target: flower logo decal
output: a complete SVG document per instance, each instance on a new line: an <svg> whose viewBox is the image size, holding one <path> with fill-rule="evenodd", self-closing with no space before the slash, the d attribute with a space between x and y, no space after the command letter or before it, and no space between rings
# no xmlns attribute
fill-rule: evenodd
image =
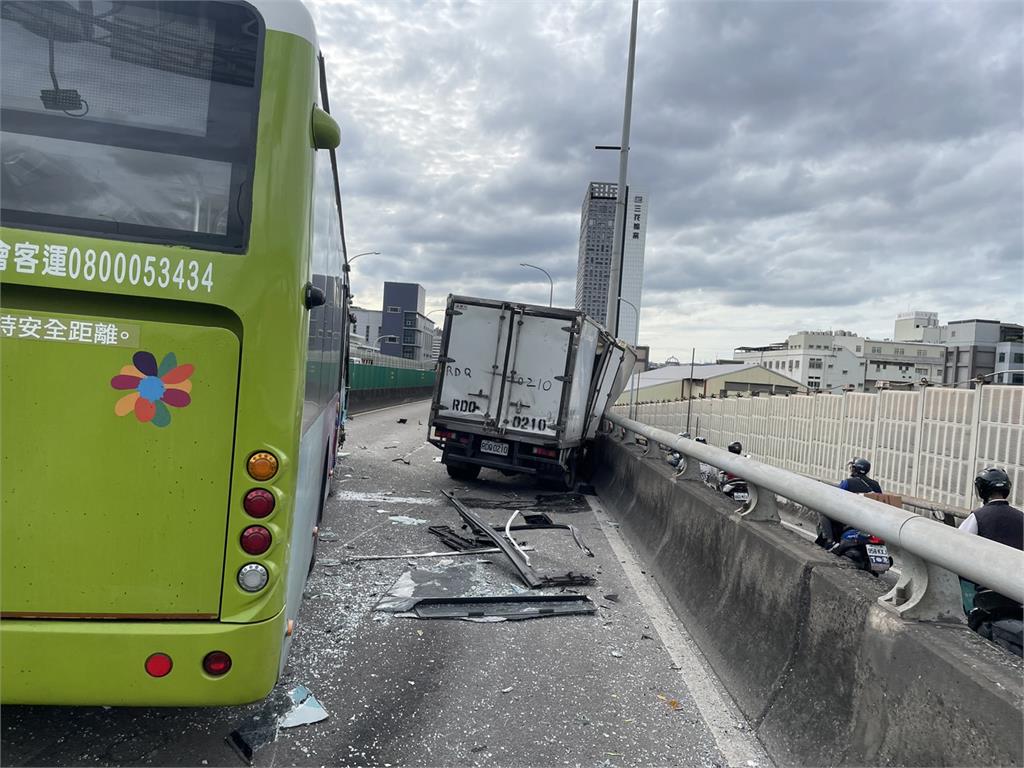
<svg viewBox="0 0 1024 768"><path fill-rule="evenodd" d="M175 353L168 353L158 366L153 353L139 350L132 358L133 365L124 366L119 373L111 379L111 386L118 390L136 390L117 400L114 410L118 416L124 416L133 411L140 422L149 422L158 427L165 427L170 423L171 415L167 405L182 409L191 403L190 394L192 383L189 378L194 371L194 364L178 365Z"/></svg>

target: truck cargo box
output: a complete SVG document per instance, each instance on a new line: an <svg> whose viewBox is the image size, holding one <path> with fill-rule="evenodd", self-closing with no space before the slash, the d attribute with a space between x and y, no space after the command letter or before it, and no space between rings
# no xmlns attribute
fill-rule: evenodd
<svg viewBox="0 0 1024 768"><path fill-rule="evenodd" d="M471 297L449 296L430 419L430 440L444 450L443 460L453 477L474 478L482 465L506 471L564 475L567 482L573 480L580 444L593 435L606 404L620 393L625 377L619 371L625 361L636 359L630 347L612 337L582 311Z"/></svg>

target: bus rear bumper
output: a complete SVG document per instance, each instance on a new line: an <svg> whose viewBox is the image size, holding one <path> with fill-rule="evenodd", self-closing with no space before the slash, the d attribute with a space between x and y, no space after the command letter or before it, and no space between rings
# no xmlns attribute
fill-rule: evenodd
<svg viewBox="0 0 1024 768"><path fill-rule="evenodd" d="M0 620L0 702L5 704L105 705L110 706L195 706L241 704L264 699L276 682L285 636L285 610L270 620L249 624L230 624L215 622L143 622L13 619ZM211 651L225 651L233 659L230 671L216 678L203 671L203 658ZM155 652L169 655L174 663L169 673L157 679L145 671L146 659Z"/></svg>

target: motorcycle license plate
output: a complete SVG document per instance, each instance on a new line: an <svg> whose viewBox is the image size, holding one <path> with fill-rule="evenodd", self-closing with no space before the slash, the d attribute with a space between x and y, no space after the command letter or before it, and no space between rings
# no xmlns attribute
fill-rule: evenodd
<svg viewBox="0 0 1024 768"><path fill-rule="evenodd" d="M875 545L867 544L866 549L872 571L881 573L888 570L890 566L890 557L886 546L882 545Z"/></svg>
<svg viewBox="0 0 1024 768"><path fill-rule="evenodd" d="M733 494L732 497L735 501L741 501L746 502L749 498L748 492L742 491L738 491Z"/></svg>
<svg viewBox="0 0 1024 768"><path fill-rule="evenodd" d="M509 452L509 444L501 442L488 440L481 440L480 449L482 452L502 456L508 456Z"/></svg>

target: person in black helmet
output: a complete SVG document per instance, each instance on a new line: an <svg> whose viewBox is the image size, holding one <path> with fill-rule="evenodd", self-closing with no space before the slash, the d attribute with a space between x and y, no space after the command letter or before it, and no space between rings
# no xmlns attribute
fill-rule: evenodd
<svg viewBox="0 0 1024 768"><path fill-rule="evenodd" d="M869 476L871 465L867 459L859 457L849 461L850 476L842 481L839 485L841 489L857 493L882 492L879 483Z"/></svg>
<svg viewBox="0 0 1024 768"><path fill-rule="evenodd" d="M984 505L970 514L958 528L962 531L996 541L1020 550L1024 550L1024 512L1010 505L1008 499L1013 486L1005 470L994 467L990 467L981 471L974 480L975 488Z"/></svg>
<svg viewBox="0 0 1024 768"><path fill-rule="evenodd" d="M982 470L976 477L974 483L976 492L985 504L971 513L959 527L961 531L986 538L1020 550L1024 550L1024 512L1010 505L1008 500L1012 488L1012 484L1006 472L1000 468L989 467ZM965 579L961 579L965 612L969 614L974 605L974 597L977 586Z"/></svg>
<svg viewBox="0 0 1024 768"><path fill-rule="evenodd" d="M738 455L742 455L742 444L738 441L734 441L727 446L727 450L731 453ZM731 481L737 479L737 476L725 471L721 471L719 479L720 481L720 485Z"/></svg>
<svg viewBox="0 0 1024 768"><path fill-rule="evenodd" d="M867 459L858 456L849 462L850 476L839 483L840 489L860 494L873 492L878 493L882 492L880 484L874 479L869 476L871 465ZM829 550L841 540L842 535L848 527L840 522L832 520L823 514L819 513L818 528L818 536L815 543Z"/></svg>

